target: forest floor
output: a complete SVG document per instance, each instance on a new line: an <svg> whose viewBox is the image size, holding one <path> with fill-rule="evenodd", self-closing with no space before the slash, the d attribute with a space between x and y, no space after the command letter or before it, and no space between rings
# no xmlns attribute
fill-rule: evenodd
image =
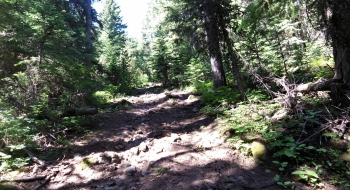
<svg viewBox="0 0 350 190"><path fill-rule="evenodd" d="M36 169L37 174L51 175L50 181L38 189L66 189L137 190L164 190L168 189L181 190L193 189L197 190L226 189L264 189L268 190L283 189L274 182L277 169L265 164L256 164L252 157L248 157L230 148L224 137L218 132L215 120L200 113L200 102L199 97L191 96L190 92L178 91L159 91L145 89L126 99L132 105L116 110L106 110L98 115L94 116L91 132L82 136L71 139L69 146L65 147L65 156L51 162L43 169ZM41 183L37 181L28 183L23 181L18 187L25 189L33 189ZM35 174L34 165L25 169L32 174L22 174L22 177ZM296 189L308 189L303 186Z"/></svg>

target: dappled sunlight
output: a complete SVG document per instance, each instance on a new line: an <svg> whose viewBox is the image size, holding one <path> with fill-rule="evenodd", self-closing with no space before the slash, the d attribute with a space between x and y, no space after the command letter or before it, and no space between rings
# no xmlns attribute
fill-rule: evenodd
<svg viewBox="0 0 350 190"><path fill-rule="evenodd" d="M244 163L247 170L254 169L259 166L252 159L233 151L221 136L220 132L215 130L217 124L214 120L199 113L199 100L189 100L189 92L170 92L147 95L141 95L139 100L136 96L127 101L134 102L131 108L121 109L115 112L104 113L95 117L94 122L94 129L86 135L72 139L69 148L66 152L65 157L53 167L62 169L46 188L51 189L81 188L85 187L102 188L121 186L126 188L147 189L156 189L161 185L170 189L186 189L196 187L204 187L219 188L232 186L239 188L252 187L273 186L272 176L267 178L270 184L261 183L252 185L243 181L251 181L251 173L240 170L240 164ZM175 104L169 104L169 100L176 102Z"/></svg>
<svg viewBox="0 0 350 190"><path fill-rule="evenodd" d="M178 190L279 189L345 189L350 187L350 75L350 21L350 1L334 0L328 1L218 0L67 0L63 1L51 0L30 1L0 0L0 111L0 189L32 189L157 190L174 189Z"/></svg>

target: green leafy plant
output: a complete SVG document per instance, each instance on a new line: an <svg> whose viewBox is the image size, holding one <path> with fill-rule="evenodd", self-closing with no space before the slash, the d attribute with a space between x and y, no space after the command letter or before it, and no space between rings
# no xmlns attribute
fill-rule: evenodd
<svg viewBox="0 0 350 190"><path fill-rule="evenodd" d="M288 166L288 162L280 162L275 160L271 162L275 164L279 166L278 167L279 171L284 171L287 166Z"/></svg>
<svg viewBox="0 0 350 190"><path fill-rule="evenodd" d="M280 176L281 175L276 175L274 178L274 179L277 183L279 185L285 188L292 188L292 187L295 183L296 182L290 181L283 181Z"/></svg>
<svg viewBox="0 0 350 190"><path fill-rule="evenodd" d="M29 163L30 158L26 156L23 150L25 147L23 144L18 144L20 145L10 145L7 147L11 150L9 150L9 153L5 154L7 153L0 152L0 161L2 162L0 168L0 173L4 171L12 170L21 168Z"/></svg>
<svg viewBox="0 0 350 190"><path fill-rule="evenodd" d="M313 186L315 186L319 179L319 178L318 174L314 171L310 170L298 170L291 173L293 175L297 175L301 178L300 179L307 181Z"/></svg>

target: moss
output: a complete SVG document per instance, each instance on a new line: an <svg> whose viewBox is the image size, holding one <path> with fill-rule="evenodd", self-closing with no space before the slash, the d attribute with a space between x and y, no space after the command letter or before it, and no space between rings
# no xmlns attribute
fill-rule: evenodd
<svg viewBox="0 0 350 190"><path fill-rule="evenodd" d="M92 165L96 164L98 161L96 159L92 158L85 158L83 161L78 164L78 165L81 169L82 170L83 170L90 167Z"/></svg>
<svg viewBox="0 0 350 190"><path fill-rule="evenodd" d="M251 149L253 156L253 157L256 162L259 162L265 160L266 155L266 151L267 151L266 147L262 142L254 141L253 141L251 145Z"/></svg>

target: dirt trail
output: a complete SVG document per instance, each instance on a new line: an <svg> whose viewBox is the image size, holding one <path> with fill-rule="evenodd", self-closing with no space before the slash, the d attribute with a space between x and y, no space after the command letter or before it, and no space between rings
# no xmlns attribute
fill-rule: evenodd
<svg viewBox="0 0 350 190"><path fill-rule="evenodd" d="M246 157L231 149L225 141L215 129L215 121L199 113L200 106L198 98L191 96L188 92L172 91L166 93L162 92L156 93L144 91L138 95L126 99L133 104L131 108L119 110L115 112L101 114L95 117L93 132L72 141L71 151L64 159L53 163L45 171L59 171L43 189L90 189L113 190L128 190L135 189L163 190L167 189L180 190L194 189L198 190L223 189L282 189L274 183L273 178L275 174L273 169L255 164L252 158Z"/></svg>

